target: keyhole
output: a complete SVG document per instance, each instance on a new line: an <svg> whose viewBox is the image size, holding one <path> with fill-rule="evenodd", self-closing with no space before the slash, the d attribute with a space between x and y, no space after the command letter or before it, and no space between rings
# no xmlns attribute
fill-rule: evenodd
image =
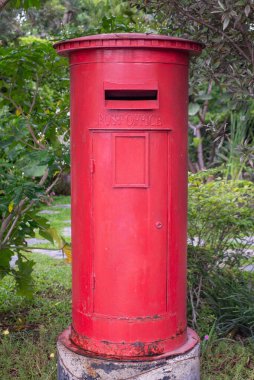
<svg viewBox="0 0 254 380"><path fill-rule="evenodd" d="M156 224L155 224L157 229L161 229L163 225L161 222L157 221Z"/></svg>

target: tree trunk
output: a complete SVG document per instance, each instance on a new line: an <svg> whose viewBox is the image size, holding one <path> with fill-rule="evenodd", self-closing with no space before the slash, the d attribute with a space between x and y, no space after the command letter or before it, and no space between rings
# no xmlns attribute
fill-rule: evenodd
<svg viewBox="0 0 254 380"><path fill-rule="evenodd" d="M197 128L196 131L196 136L199 140L199 143L197 148L198 162L199 166L201 171L206 169L205 168L203 153L203 147L201 133L200 128Z"/></svg>
<svg viewBox="0 0 254 380"><path fill-rule="evenodd" d="M0 0L0 13L2 10L7 4L10 0Z"/></svg>

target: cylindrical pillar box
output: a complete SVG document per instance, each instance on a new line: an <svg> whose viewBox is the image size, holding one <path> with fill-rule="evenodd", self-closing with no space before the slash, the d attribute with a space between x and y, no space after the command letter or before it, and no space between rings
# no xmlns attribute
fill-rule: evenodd
<svg viewBox="0 0 254 380"><path fill-rule="evenodd" d="M55 45L59 54L69 56L71 79L71 166L72 207L73 309L70 339L78 348L97 355L125 359L143 359L186 352L194 347L198 339L195 333L187 327L186 316L187 164L188 68L190 55L200 53L203 45L190 41L166 36L137 34L111 34L85 37L62 42Z"/></svg>

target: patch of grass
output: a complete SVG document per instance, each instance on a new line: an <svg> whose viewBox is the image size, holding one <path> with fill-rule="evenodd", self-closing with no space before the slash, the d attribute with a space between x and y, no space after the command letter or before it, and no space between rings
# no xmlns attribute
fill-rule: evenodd
<svg viewBox="0 0 254 380"><path fill-rule="evenodd" d="M47 210L49 210L55 212L54 214L45 214L44 217L46 217L50 222L51 226L59 230L63 230L64 227L69 226L70 226L70 209L68 208L54 208L51 206L48 207L44 209Z"/></svg>
<svg viewBox="0 0 254 380"><path fill-rule="evenodd" d="M206 352L202 355L201 362L201 378L205 380L254 380L254 344L252 343L243 344L242 342L229 339L223 339L219 340L215 340L208 345Z"/></svg>
<svg viewBox="0 0 254 380"><path fill-rule="evenodd" d="M60 205L65 204L70 204L71 202L71 197L69 196L54 196L53 199L53 203L51 204L55 205L62 204Z"/></svg>
<svg viewBox="0 0 254 380"><path fill-rule="evenodd" d="M34 274L35 282L35 292L34 299L30 300L15 295L13 291L13 283L10 277L6 277L2 282L0 288L0 379L7 380L13 379L26 380L56 380L56 342L58 334L71 323L70 311L71 307L71 278L70 267L62 260L58 260L39 254L28 254L28 256L36 262ZM244 345L239 341L227 339L209 341L201 359L201 367L202 379L207 380L254 380L254 345L248 344ZM4 336L5 331L10 333Z"/></svg>
<svg viewBox="0 0 254 380"><path fill-rule="evenodd" d="M27 254L32 259L36 262L34 271L35 289L34 299L30 300L18 296L13 292L14 286L11 278L7 277L1 282L0 291L0 380L7 380L15 378L22 380L31 380L36 379L51 380L56 379L56 342L58 334L71 323L71 267L62 260L53 259L44 255L36 254Z"/></svg>
<svg viewBox="0 0 254 380"><path fill-rule="evenodd" d="M51 211L55 213L51 214L42 214L49 220L51 227L56 229L60 235L63 235L64 228L70 227L71 221L71 208L64 208L60 205L69 205L71 201L69 196L55 196L52 203L49 205L44 205L40 206L40 211ZM36 244L36 246L40 247L51 248L56 248L56 249L60 248L45 240L45 243ZM63 237L69 244L72 237ZM35 237L38 239L42 239L37 230ZM56 207L59 205L61 207Z"/></svg>
<svg viewBox="0 0 254 380"><path fill-rule="evenodd" d="M50 210L48 211L57 212L53 214L45 214L44 216L49 220L53 228L61 229L65 227L70 225L71 213L71 209L69 208L65 208L61 207L62 205L69 205L71 201L69 196L58 196L53 198L53 200L52 204L43 206L40 207L41 211ZM59 205L60 207L57 207Z"/></svg>
<svg viewBox="0 0 254 380"><path fill-rule="evenodd" d="M35 293L32 301L15 295L13 280L7 276L0 284L0 380L18 379L23 380L56 380L56 342L58 334L66 328L71 322L71 267L63 260L57 260L44 255L32 253L26 255L36 262L34 273L35 285ZM202 355L201 362L201 375L203 380L254 380L254 342L244 344L240 341L228 339L214 339L208 340ZM66 221L70 219L70 208L54 207L57 205L70 203L70 197L55 197L52 204L41 208L60 212L56 214L45 214L50 219L52 226L60 230L69 225ZM199 331L201 335L210 334L209 327L213 325L215 318L213 309L204 308L198 318L203 320L203 328ZM44 247L52 247L51 243L45 242Z"/></svg>

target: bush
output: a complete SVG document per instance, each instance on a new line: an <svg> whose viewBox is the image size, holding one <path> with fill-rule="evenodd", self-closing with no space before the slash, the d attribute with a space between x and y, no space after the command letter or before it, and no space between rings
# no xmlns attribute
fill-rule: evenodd
<svg viewBox="0 0 254 380"><path fill-rule="evenodd" d="M35 236L35 229L39 229L42 236L52 241L52 237L48 231L50 226L46 219L39 215L37 206L47 199L61 172L69 168L69 148L68 125L69 96L67 72L67 63L57 55L50 42L30 37L19 40L16 45L12 44L6 47L0 47L0 69L1 73L0 84L0 217L1 221L0 230L0 280L6 275L12 275L16 281L17 289L21 295L32 295L32 279L33 261L27 259L23 253L26 249L26 238ZM18 257L17 264L14 269L9 263L13 255Z"/></svg>
<svg viewBox="0 0 254 380"><path fill-rule="evenodd" d="M214 279L213 288L208 289L207 292L208 301L215 313L217 318L217 330L220 335L226 335L230 334L232 338L237 335L254 337L254 277L252 274L239 272L227 271L229 272L223 271L222 275Z"/></svg>
<svg viewBox="0 0 254 380"><path fill-rule="evenodd" d="M217 329L219 333L227 333L235 327L244 326L244 334L252 334L252 321L246 306L253 298L253 288L247 288L248 283L244 278L240 269L249 257L254 241L254 184L245 180L229 181L219 178L214 179L212 170L189 176L189 199L188 256L189 260L188 279L189 322L203 334L207 333L216 319L218 320ZM236 270L238 277L234 274Z"/></svg>
<svg viewBox="0 0 254 380"><path fill-rule="evenodd" d="M242 180L234 181L229 181L218 179L211 181L207 181L203 174L191 175L189 179L189 208L188 212L189 224L188 229L189 245L197 247L203 247L214 255L214 262L216 265L239 265L243 256L246 256L246 251L248 247L254 244L254 183Z"/></svg>

